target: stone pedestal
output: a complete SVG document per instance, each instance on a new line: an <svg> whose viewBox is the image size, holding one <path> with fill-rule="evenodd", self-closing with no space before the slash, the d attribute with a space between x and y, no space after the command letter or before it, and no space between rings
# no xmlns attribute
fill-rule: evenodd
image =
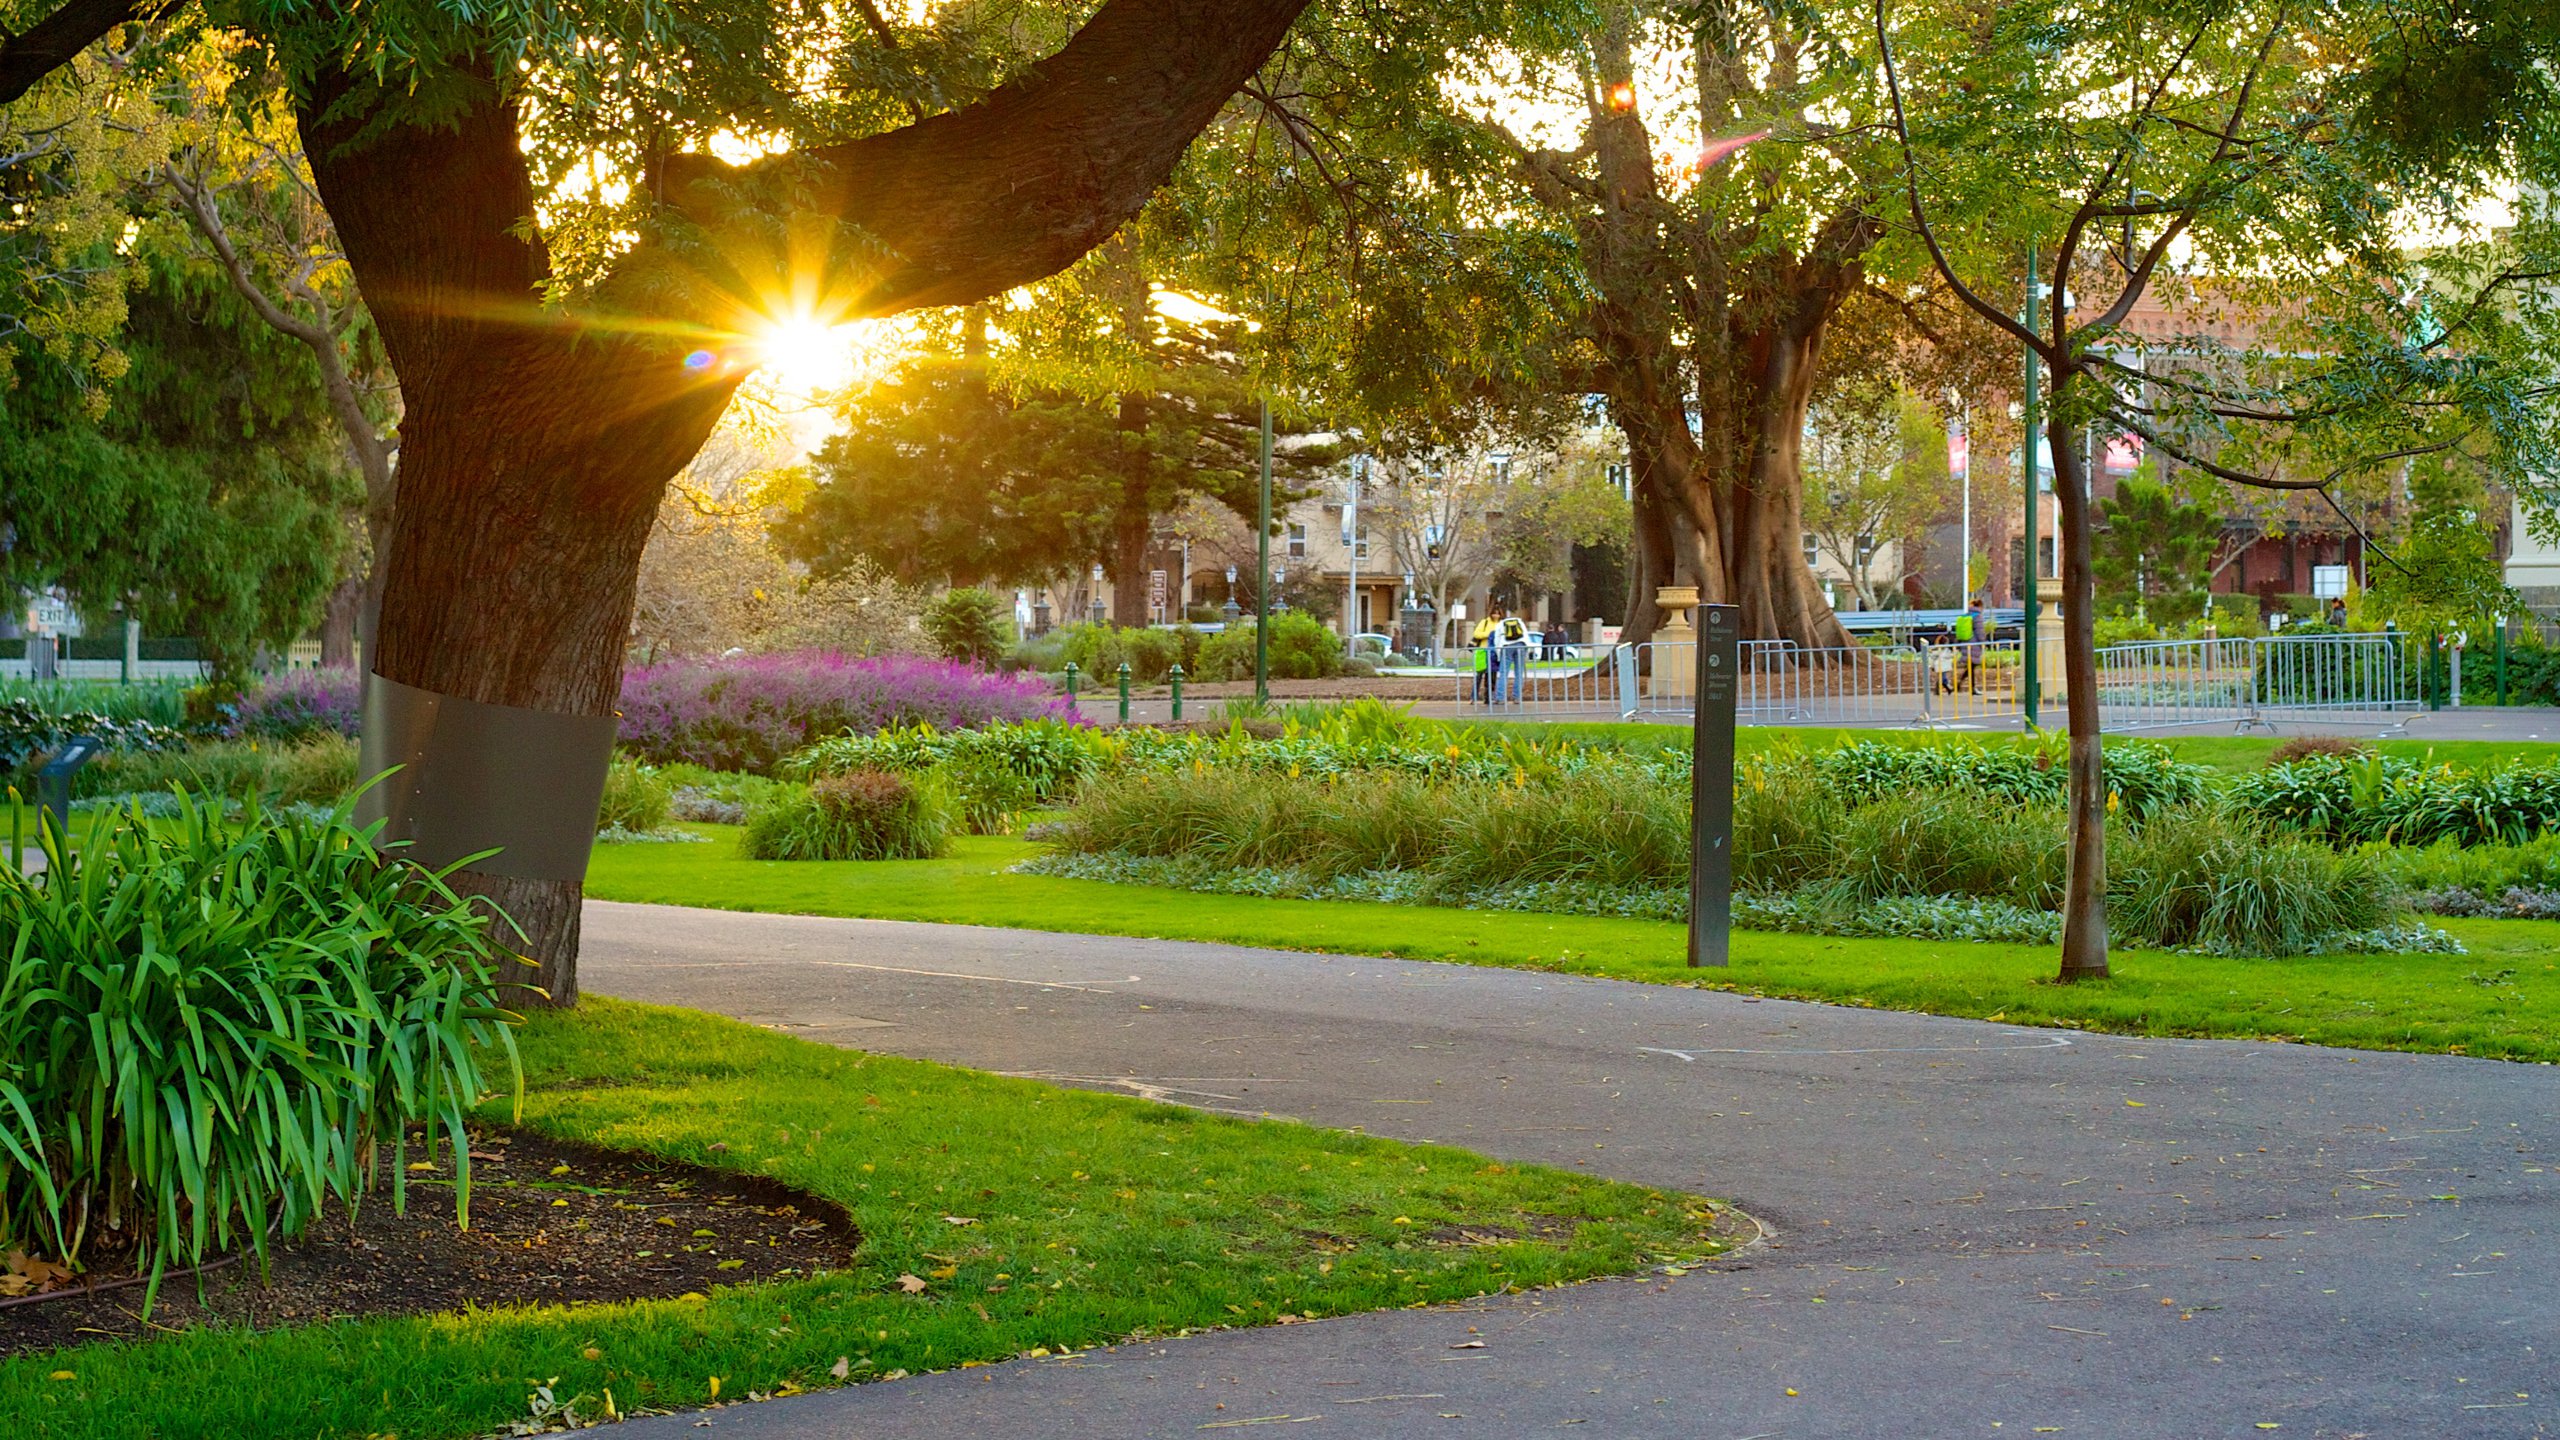
<svg viewBox="0 0 2560 1440"><path fill-rule="evenodd" d="M1694 697L1697 659L1693 648L1698 639L1691 612L1699 602L1699 589L1693 586L1667 586L1658 588L1656 603L1667 614L1664 622L1651 639L1655 647L1648 692L1656 699Z"/></svg>
<svg viewBox="0 0 2560 1440"><path fill-rule="evenodd" d="M2035 635L2029 638L2037 648L2036 674L2038 678L2040 715L2049 708L2061 706L2065 702L2063 585L2059 577L2043 577L2035 581L2035 592L2040 605L2040 615Z"/></svg>

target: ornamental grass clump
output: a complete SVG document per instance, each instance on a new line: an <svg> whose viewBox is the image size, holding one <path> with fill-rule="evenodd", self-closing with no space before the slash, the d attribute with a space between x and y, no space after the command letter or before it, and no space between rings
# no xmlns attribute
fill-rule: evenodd
<svg viewBox="0 0 2560 1440"><path fill-rule="evenodd" d="M624 758L616 758L609 768L599 808L598 829L643 834L663 829L670 817L674 794L672 784L654 767Z"/></svg>
<svg viewBox="0 0 2560 1440"><path fill-rule="evenodd" d="M752 860L883 860L936 858L946 851L952 823L950 800L943 787L930 776L905 776L889 771L865 770L821 779L804 788L779 790L749 810L741 851Z"/></svg>
<svg viewBox="0 0 2560 1440"><path fill-rule="evenodd" d="M1618 886L1670 883L1687 877L1690 855L1688 793L1641 772L1600 770L1539 784L1472 786L1457 804L1440 870L1450 881L1468 886L1514 883L1565 882Z"/></svg>
<svg viewBox="0 0 2560 1440"><path fill-rule="evenodd" d="M2108 901L2111 923L2126 937L2144 944L2246 955L2311 954L2341 935L2372 931L2392 920L2397 897L2370 856L2340 851L2293 836L2273 834L2259 819L2224 807L2197 804L2110 838Z"/></svg>
<svg viewBox="0 0 2560 1440"><path fill-rule="evenodd" d="M264 1259L272 1242L299 1234L331 1201L353 1208L386 1172L394 1206L405 1203L407 1126L421 1123L455 1147L457 1214L467 1225L470 1177L463 1118L491 1091L521 1088L488 922L433 873L380 852L339 812L317 820L251 810L236 820L180 796L172 818L146 825L135 815L100 812L72 844L44 835L47 869L32 878L0 866L0 911L13 937L0 985L0 1243L81 1271L129 1267L150 1275L147 1308L164 1273L246 1246Z"/></svg>
<svg viewBox="0 0 2560 1440"><path fill-rule="evenodd" d="M2032 908L2051 908L2060 902L2063 876L2063 815L2049 805L1987 806L1977 794L1923 791L1883 797L1849 811L1837 833L1829 873L1805 873L1801 880L1828 882L1845 900L1870 901L1890 896L1958 896L2000 900Z"/></svg>
<svg viewBox="0 0 2560 1440"><path fill-rule="evenodd" d="M1074 708L1036 677L999 675L957 662L893 656L855 658L831 652L672 661L634 669L625 676L621 697L620 741L629 752L654 764L691 763L715 770L771 773L783 758L825 737L925 723L944 730L1044 717L1077 724Z"/></svg>

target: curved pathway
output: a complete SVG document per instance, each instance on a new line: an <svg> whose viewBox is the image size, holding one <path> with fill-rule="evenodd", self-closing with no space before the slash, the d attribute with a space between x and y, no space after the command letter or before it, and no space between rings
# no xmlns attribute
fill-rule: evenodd
<svg viewBox="0 0 2560 1440"><path fill-rule="evenodd" d="M2236 1042L2136 1040L1487 968L967 927L758 915L588 902L582 983L601 993L716 1010L818 1039L1248 1114L1273 1113L1728 1197L1768 1224L1770 1242L1691 1273L1008 1364L632 1424L638 1436L911 1437L1203 1436L1275 1425L1308 1436L1906 1437L2537 1436L2560 1432L2560 1080L2549 1067Z"/></svg>

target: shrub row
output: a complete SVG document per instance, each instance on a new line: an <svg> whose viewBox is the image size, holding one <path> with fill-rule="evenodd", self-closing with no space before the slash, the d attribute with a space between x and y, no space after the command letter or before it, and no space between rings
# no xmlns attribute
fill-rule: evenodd
<svg viewBox="0 0 2560 1440"><path fill-rule="evenodd" d="M2373 754L2351 755L2313 753L2239 777L2230 790L2232 803L2265 820L2339 845L2375 841L2423 847L2447 840L2463 845L2512 845L2531 841L2560 823L2560 766L2513 766L2479 772Z"/></svg>
<svg viewBox="0 0 2560 1440"><path fill-rule="evenodd" d="M1412 872L1447 890L1541 883L1604 888L1677 886L1688 873L1687 791L1639 767L1596 768L1542 782L1492 783L1387 773L1310 783L1264 772L1204 767L1130 775L1091 787L1055 836L1070 851L1171 859L1224 868L1290 870L1318 881L1379 872ZM1829 905L1862 908L1890 898L1955 896L2045 912L2059 903L2063 884L2060 811L2040 804L1987 807L1969 790L1905 791L1864 802L1814 769L1755 766L1738 789L1733 854L1737 886L1756 894L1820 894ZM2267 954L2305 953L2337 933L2371 931L2391 916L2390 892L2371 857L2270 834L2249 817L2201 803L2162 809L2141 824L2118 823L2111 838L2110 898L2119 931L2137 942Z"/></svg>
<svg viewBox="0 0 2560 1440"><path fill-rule="evenodd" d="M828 736L924 723L948 729L1045 716L1073 722L1073 707L1035 678L994 674L951 662L899 657L851 658L823 651L796 654L669 662L630 671L623 685L621 740L627 751L654 763L690 763L713 769L768 773L786 756Z"/></svg>

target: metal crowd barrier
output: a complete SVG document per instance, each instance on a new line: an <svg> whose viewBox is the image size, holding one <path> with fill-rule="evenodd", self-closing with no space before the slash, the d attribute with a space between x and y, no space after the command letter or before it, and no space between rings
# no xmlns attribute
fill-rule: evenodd
<svg viewBox="0 0 2560 1440"><path fill-rule="evenodd" d="M2425 708L2427 665L2423 639L2393 631L2279 636L2253 640L2253 710L2244 725L2271 725L2266 712L2316 712L2379 715L2413 712Z"/></svg>
<svg viewBox="0 0 2560 1440"><path fill-rule="evenodd" d="M2113 732L2218 724L2271 727L2285 715L2318 712L2385 716L2424 708L2425 662L2417 641L2394 632L2148 642L2099 648L2097 685L2102 729ZM1750 724L1955 726L2013 720L2021 713L2022 644L2005 642L1923 642L1911 646L1807 648L1785 641L1745 641L1739 659L1737 719ZM1546 697L1551 709L1588 715L1605 691L1620 718L1687 716L1694 713L1694 644L1622 644L1606 663L1595 661L1581 690ZM2060 698L2049 692L2044 720L2058 723ZM2058 674L2042 680L2058 692Z"/></svg>
<svg viewBox="0 0 2560 1440"><path fill-rule="evenodd" d="M1478 652L1461 650L1454 697L1461 704L1519 718L1573 718L1612 719L1624 716L1625 677L1620 673L1632 660L1625 653L1633 647L1535 643L1493 650L1483 670L1473 669Z"/></svg>
<svg viewBox="0 0 2560 1440"><path fill-rule="evenodd" d="M2110 732L2216 723L2249 724L2254 702L2253 639L2238 638L2135 643L2101 648L2097 651L2098 701L2102 730Z"/></svg>

